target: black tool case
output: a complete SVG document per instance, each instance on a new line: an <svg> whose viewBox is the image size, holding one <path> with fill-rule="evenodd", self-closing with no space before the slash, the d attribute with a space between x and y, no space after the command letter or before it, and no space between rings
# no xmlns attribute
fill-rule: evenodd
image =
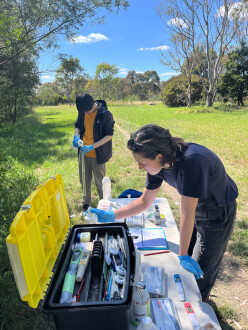
<svg viewBox="0 0 248 330"><path fill-rule="evenodd" d="M127 330L130 326L130 309L132 301L132 285L134 277L135 259L135 253L132 238L128 234L128 227L124 224L109 223L107 224L77 225L73 227L65 245L65 247L56 271L46 295L43 307L44 312L54 316L57 329L65 330L74 328L90 330L101 330L105 329L112 330ZM65 275L69 265L72 253L72 248L76 241L77 234L82 232L90 232L93 239L97 233L99 237L104 237L105 233L116 236L117 234L125 240L125 244L127 256L126 275L126 282L123 299L122 300L104 301L102 300L104 288L103 272L96 278L92 278L97 276L91 274L91 268L89 263L85 275L86 282L81 295L79 303L62 304L59 302ZM99 281L99 291L91 301L89 301L89 295L90 285L92 280ZM79 284L77 283L74 289L74 293L78 291Z"/></svg>

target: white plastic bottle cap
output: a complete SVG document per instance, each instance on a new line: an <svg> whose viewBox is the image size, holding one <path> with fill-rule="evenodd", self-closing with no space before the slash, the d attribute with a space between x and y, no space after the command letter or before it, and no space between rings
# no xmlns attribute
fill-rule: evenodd
<svg viewBox="0 0 248 330"><path fill-rule="evenodd" d="M152 328L153 323L151 318L147 316L143 318L142 317L141 323L143 327L143 328L148 330Z"/></svg>

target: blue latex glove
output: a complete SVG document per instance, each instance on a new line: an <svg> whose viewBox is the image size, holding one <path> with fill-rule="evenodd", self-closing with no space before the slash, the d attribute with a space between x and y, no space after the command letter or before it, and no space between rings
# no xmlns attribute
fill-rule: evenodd
<svg viewBox="0 0 248 330"><path fill-rule="evenodd" d="M188 255L186 256L178 256L178 258L180 261L181 266L188 271L194 274L196 279L199 279L204 277L204 274L200 267L198 263Z"/></svg>
<svg viewBox="0 0 248 330"><path fill-rule="evenodd" d="M88 145L90 146L83 146L80 148L80 152L82 155L83 156L88 153L88 152L93 150L94 149L93 145Z"/></svg>
<svg viewBox="0 0 248 330"><path fill-rule="evenodd" d="M91 208L91 213L95 213L98 217L98 221L103 223L110 222L114 222L115 218L114 212L112 211L106 211L95 208L93 208L92 210Z"/></svg>
<svg viewBox="0 0 248 330"><path fill-rule="evenodd" d="M78 141L81 141L80 137L78 135L74 135L73 141L73 145L75 148L79 148L80 146L78 143Z"/></svg>

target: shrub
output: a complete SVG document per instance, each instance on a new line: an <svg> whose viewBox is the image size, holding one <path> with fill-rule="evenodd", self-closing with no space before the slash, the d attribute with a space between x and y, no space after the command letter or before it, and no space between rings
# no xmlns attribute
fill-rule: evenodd
<svg viewBox="0 0 248 330"><path fill-rule="evenodd" d="M187 78L183 75L181 73L181 75L174 77L170 78L166 84L162 93L162 101L168 106L174 107L181 106L186 106L187 104L187 94L188 82ZM193 104L201 99L202 90L203 90L200 80L199 76L193 74L192 79L192 95L191 99Z"/></svg>

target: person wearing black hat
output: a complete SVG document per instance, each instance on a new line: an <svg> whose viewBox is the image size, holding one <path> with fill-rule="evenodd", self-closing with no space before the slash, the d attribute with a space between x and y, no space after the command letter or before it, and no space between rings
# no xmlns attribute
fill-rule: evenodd
<svg viewBox="0 0 248 330"><path fill-rule="evenodd" d="M112 156L112 138L114 131L114 120L111 112L107 108L107 104L99 101L95 101L91 95L87 94L79 94L76 99L76 105L78 112L78 116L75 125L75 129L73 142L73 146L79 149L78 157L79 163L79 177L83 192L83 205L82 212L87 211L91 201L91 193L92 173L93 173L95 182L100 199L103 199L102 180L105 175L105 164ZM82 169L84 165L84 174Z"/></svg>

